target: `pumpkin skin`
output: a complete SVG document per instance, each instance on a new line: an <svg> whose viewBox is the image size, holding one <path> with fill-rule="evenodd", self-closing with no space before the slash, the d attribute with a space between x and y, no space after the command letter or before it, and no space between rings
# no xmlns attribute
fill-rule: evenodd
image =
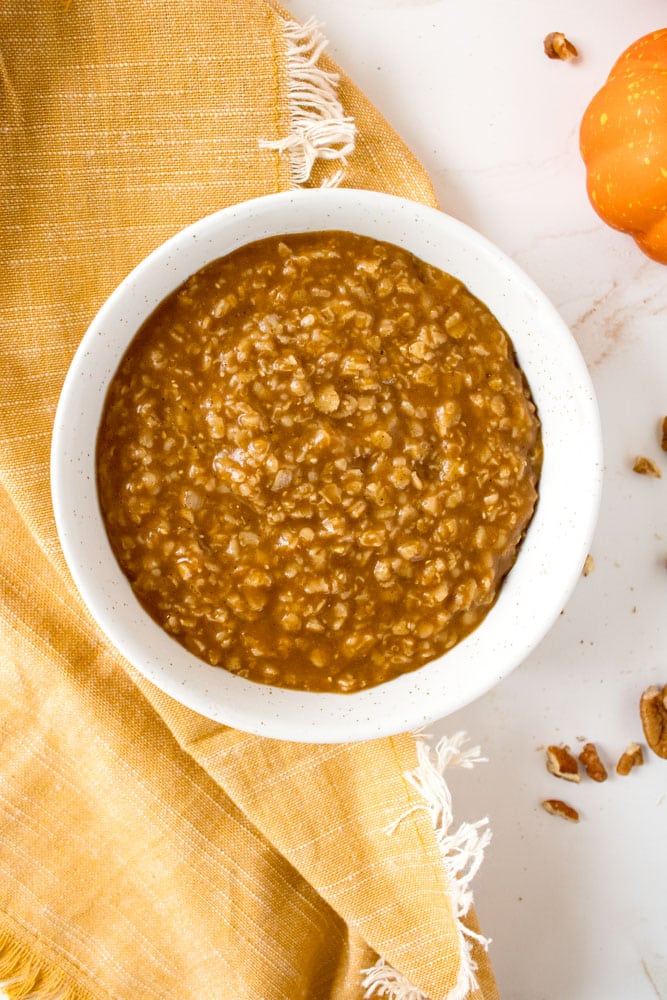
<svg viewBox="0 0 667 1000"><path fill-rule="evenodd" d="M615 63L606 82L589 104L583 116L580 131L580 150L587 169L587 192L593 207L603 220L612 227L631 234L642 251L655 260L667 265L667 27L642 37L627 48Z"/></svg>

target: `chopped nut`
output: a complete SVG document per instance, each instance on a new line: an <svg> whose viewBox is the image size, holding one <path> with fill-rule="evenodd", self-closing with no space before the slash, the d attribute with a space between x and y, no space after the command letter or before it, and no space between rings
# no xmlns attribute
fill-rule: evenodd
<svg viewBox="0 0 667 1000"><path fill-rule="evenodd" d="M578 811L568 804L561 800L555 799L548 799L541 803L542 807L551 815L555 815L575 823L579 822L580 817Z"/></svg>
<svg viewBox="0 0 667 1000"><path fill-rule="evenodd" d="M635 742L631 742L627 747L619 759L616 768L616 773L622 776L627 776L634 766L639 766L644 764L642 749L640 745Z"/></svg>
<svg viewBox="0 0 667 1000"><path fill-rule="evenodd" d="M570 42L562 32L551 32L544 38L544 50L546 55L551 59L558 59L564 61L569 61L578 57L578 51L572 42Z"/></svg>
<svg viewBox="0 0 667 1000"><path fill-rule="evenodd" d="M546 765L549 772L559 778L578 783L580 780L579 770L576 758L572 755L568 747L559 747L551 745L547 748Z"/></svg>
<svg viewBox="0 0 667 1000"><path fill-rule="evenodd" d="M663 759L667 759L667 685L661 690L658 685L652 685L643 692L640 701L640 715L646 740L651 750Z"/></svg>
<svg viewBox="0 0 667 1000"><path fill-rule="evenodd" d="M661 478L662 474L656 463L651 459L644 456L637 456L633 464L633 471L639 474L650 476L656 478Z"/></svg>
<svg viewBox="0 0 667 1000"><path fill-rule="evenodd" d="M582 575L586 577L592 574L595 568L595 563L592 555L588 554L586 557L582 571Z"/></svg>
<svg viewBox="0 0 667 1000"><path fill-rule="evenodd" d="M606 780L608 776L607 771L599 756L596 746L590 742L586 742L579 756L579 760L582 764L588 776L593 780L597 782L602 782Z"/></svg>
<svg viewBox="0 0 667 1000"><path fill-rule="evenodd" d="M662 450L667 452L667 416L662 418L661 429L661 446Z"/></svg>

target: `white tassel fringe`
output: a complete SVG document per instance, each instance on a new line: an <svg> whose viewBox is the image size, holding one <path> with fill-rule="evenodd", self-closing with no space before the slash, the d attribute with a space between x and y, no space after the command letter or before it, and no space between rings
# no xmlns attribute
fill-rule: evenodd
<svg viewBox="0 0 667 1000"><path fill-rule="evenodd" d="M307 181L317 160L340 160L344 168L346 162L345 158L353 152L355 139L355 127L353 119L345 115L337 94L338 75L326 71L316 64L327 44L315 19L311 18L302 25L293 21L284 21L287 49L287 66L289 79L290 131L284 138L272 141L260 140L260 147L289 153L293 186L297 187ZM339 170L325 184L330 187L338 185L343 177L343 170Z"/></svg>
<svg viewBox="0 0 667 1000"><path fill-rule="evenodd" d="M418 768L405 776L425 800L398 818L387 831L391 835L403 819L417 809L427 809L432 820L448 880L457 927L460 959L458 979L446 1000L462 1000L478 986L475 975L476 965L472 957L471 941L475 940L486 948L490 941L466 927L462 919L468 912L473 901L471 883L483 860L484 852L492 837L486 818L473 823L463 822L457 829L450 831L453 821L452 798L443 773L450 766L469 768L486 760L480 753L479 747L462 750L467 736L460 731L450 738L442 738L433 750L424 737L417 737ZM362 984L366 991L364 997L385 997L389 1000L429 1000L422 992L411 985L405 977L380 958L373 968L368 970Z"/></svg>
<svg viewBox="0 0 667 1000"><path fill-rule="evenodd" d="M364 970L368 973L362 983L362 987L367 989L364 996L368 998L373 996L386 997L390 1000L427 1000L422 991L412 986L404 976L385 962L381 957L371 970Z"/></svg>

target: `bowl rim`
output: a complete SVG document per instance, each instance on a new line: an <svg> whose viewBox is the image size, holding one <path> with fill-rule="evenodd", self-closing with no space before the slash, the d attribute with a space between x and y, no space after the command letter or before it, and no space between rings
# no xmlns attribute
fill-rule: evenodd
<svg viewBox="0 0 667 1000"><path fill-rule="evenodd" d="M554 306L516 263L477 231L443 212L405 199L377 192L344 188L296 190L267 195L219 210L182 229L141 261L107 298L88 327L70 365L57 406L51 443L51 493L58 535L69 570L88 609L111 643L138 671L168 695L202 715L250 733L299 742L335 743L370 739L419 728L456 711L482 695L526 659L555 622L578 581L593 533L600 502L603 466L600 418L591 378L575 340ZM560 480L569 473L545 455L538 505L514 566L502 586L497 602L476 630L441 658L376 687L345 695L293 691L252 682L202 663L172 639L141 609L112 554L115 576L109 563L110 550L91 478L96 457L91 452L91 414L101 410L110 377L136 330L136 318L144 309L144 316L202 264L192 267L187 262L223 256L215 249L226 244L227 252L262 236L252 235L269 226L264 235L341 228L361 232L389 226L396 242L410 249L419 233L419 244L434 258L451 244L472 275L477 267L495 281L491 307L507 330L507 320L517 308L544 321L549 338L536 331L508 330L540 410L546 399L560 399L561 421L567 419L567 441L561 448L554 436L549 446L576 471L567 494ZM548 491L555 489L567 509L559 523L565 538L550 553L545 546L545 516L560 517ZM502 614L516 625L516 633L479 643ZM538 614L524 606L535 590L547 601ZM534 587L521 580L527 566L540 567ZM561 393L548 385L560 370ZM554 561L556 579L545 582ZM539 412L545 432L547 411Z"/></svg>

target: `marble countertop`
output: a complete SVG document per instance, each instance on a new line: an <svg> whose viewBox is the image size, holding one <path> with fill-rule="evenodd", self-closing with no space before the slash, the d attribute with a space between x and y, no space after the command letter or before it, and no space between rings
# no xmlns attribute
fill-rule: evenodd
<svg viewBox="0 0 667 1000"><path fill-rule="evenodd" d="M589 207L577 132L583 111L623 49L642 34L667 25L667 10L660 0L590 0L585 4L572 0L470 0L290 0L289 9L302 20L313 14L323 23L332 55L405 139L430 172L444 210L476 228L506 251L544 290L569 324L590 368L599 399L605 444L605 482L600 517L592 549L596 570L581 581L556 625L527 661L488 695L432 728L435 736L463 729L483 748L490 762L452 778L457 819L490 818L494 838L476 882L475 900L484 931L492 938L491 951L502 997L510 1000L667 1000L667 763L647 752L646 766L621 779L613 765L629 741L643 739L637 708L640 692L651 683L667 684L667 456L659 450L658 424L667 411L667 268L644 257L630 238L606 227ZM611 773L605 784L558 782L544 770L544 745L563 741L578 750L581 736L597 743ZM560 29L579 47L580 59L568 64L546 59L541 45L545 34ZM578 826L547 815L538 804L546 797L564 797L581 811ZM663 480L638 476L630 470L635 455L644 453L661 463Z"/></svg>

